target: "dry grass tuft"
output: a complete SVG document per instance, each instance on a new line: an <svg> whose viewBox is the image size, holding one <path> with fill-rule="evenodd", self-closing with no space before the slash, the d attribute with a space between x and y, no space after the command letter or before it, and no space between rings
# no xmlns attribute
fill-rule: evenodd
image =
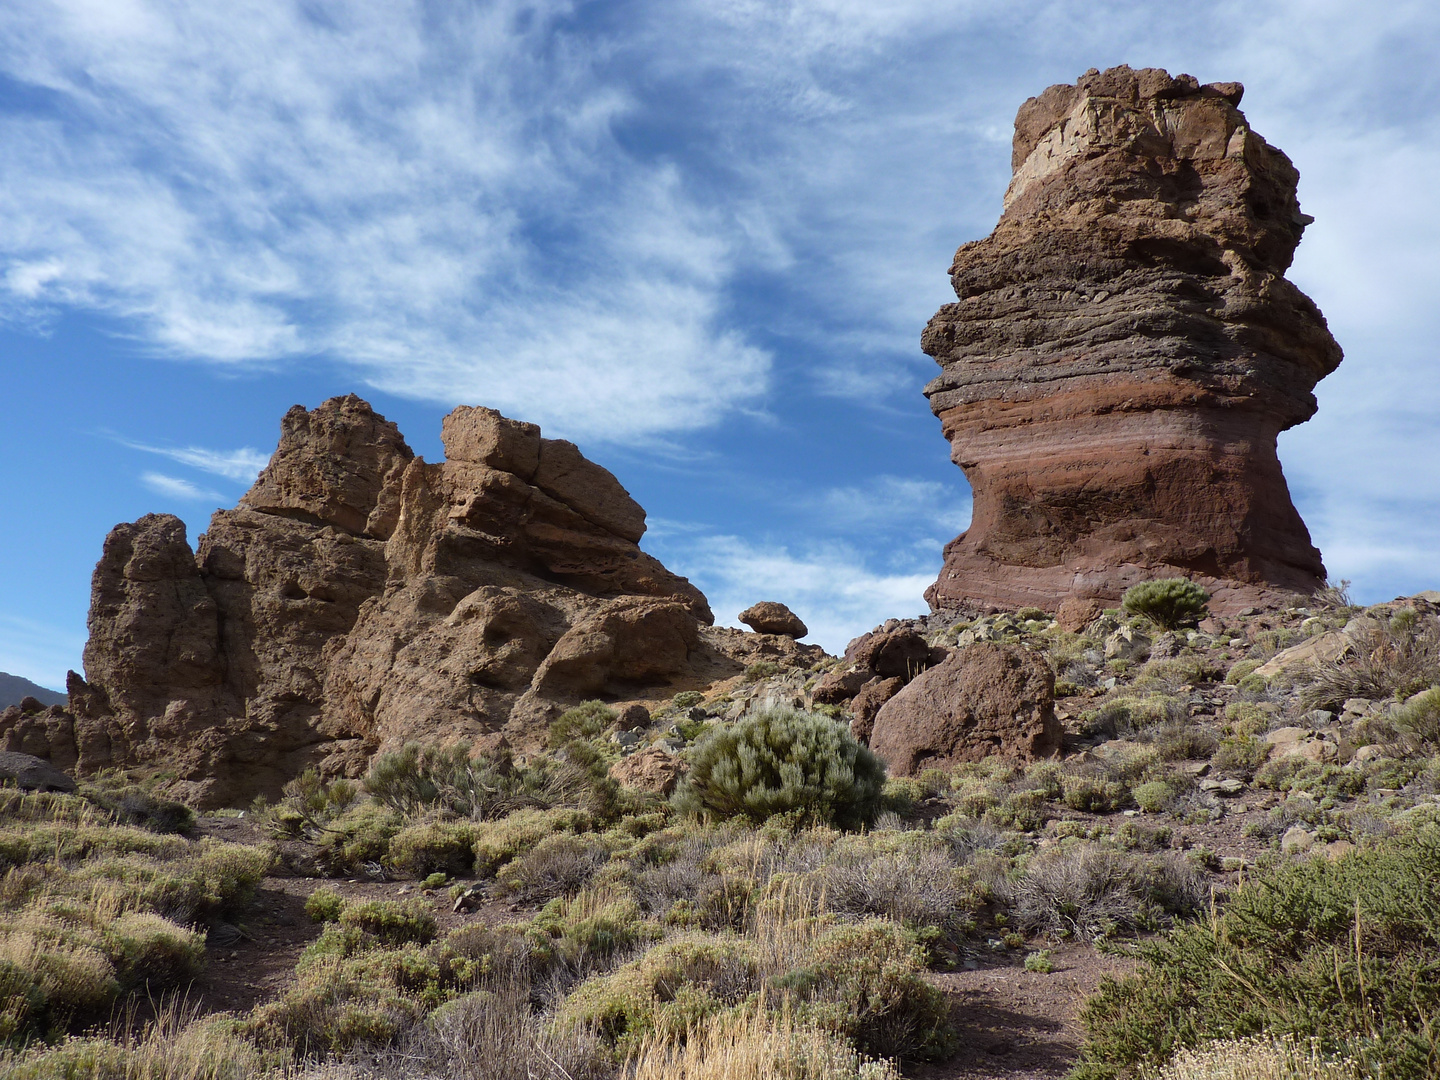
<svg viewBox="0 0 1440 1080"><path fill-rule="evenodd" d="M719 1014L691 1029L683 1043L653 1035L645 1039L627 1063L622 1075L628 1080L899 1080L894 1064L888 1061L876 1061L862 1056L843 1039L814 1027L796 1023L788 1010L769 1011L764 1008Z"/></svg>

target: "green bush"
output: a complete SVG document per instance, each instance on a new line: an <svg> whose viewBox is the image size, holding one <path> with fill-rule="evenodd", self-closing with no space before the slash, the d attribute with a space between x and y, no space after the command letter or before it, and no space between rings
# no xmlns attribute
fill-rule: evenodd
<svg viewBox="0 0 1440 1080"><path fill-rule="evenodd" d="M402 829L390 840L386 862L391 869L416 879L422 879L432 874L463 875L470 872L474 864L474 843L485 826L478 822L428 819Z"/></svg>
<svg viewBox="0 0 1440 1080"><path fill-rule="evenodd" d="M437 809L465 819L495 819L520 808L554 805L560 793L554 790L549 770L516 769L507 754L472 756L469 744L463 742L447 747L410 743L398 750L376 756L364 781L365 788L381 804L407 816Z"/></svg>
<svg viewBox="0 0 1440 1080"><path fill-rule="evenodd" d="M1147 618L1162 628L1171 630L1193 623L1203 616L1209 596L1202 587L1182 578L1149 581L1131 587L1123 596L1122 605L1127 612Z"/></svg>
<svg viewBox="0 0 1440 1080"><path fill-rule="evenodd" d="M370 900L344 904L338 920L340 926L359 929L390 945L400 945L410 942L425 944L435 939L438 921L427 902L416 899L402 902Z"/></svg>
<svg viewBox="0 0 1440 1080"><path fill-rule="evenodd" d="M1440 831L1430 828L1393 839L1384 848L1363 849L1337 861L1318 859L1283 866L1268 876L1248 880L1221 911L1140 946L1144 968L1124 980L1107 979L1081 1011L1087 1034L1075 1080L1104 1080L1132 1074L1137 1065L1160 1065L1181 1049L1226 1039L1285 1034L1316 1038L1325 1052L1359 1052L1363 1075L1383 1075L1388 1080L1418 1080L1440 1074L1440 1031L1433 1023L1440 1010L1440 854Z"/></svg>
<svg viewBox="0 0 1440 1080"><path fill-rule="evenodd" d="M1393 721L1395 727L1423 743L1433 744L1440 743L1440 687L1435 687L1409 698L1395 714Z"/></svg>
<svg viewBox="0 0 1440 1080"><path fill-rule="evenodd" d="M305 910L308 917L315 922L337 922L346 904L340 894L331 889L322 887L312 892L305 902Z"/></svg>
<svg viewBox="0 0 1440 1080"><path fill-rule="evenodd" d="M551 724L547 737L548 746L558 748L575 739L593 739L604 733L617 719L617 713L603 702L596 700L589 700L563 713Z"/></svg>
<svg viewBox="0 0 1440 1080"><path fill-rule="evenodd" d="M781 674L784 669L777 663L770 661L757 661L747 666L744 673L746 683L758 682Z"/></svg>
<svg viewBox="0 0 1440 1080"><path fill-rule="evenodd" d="M1176 796L1171 786L1163 781L1152 781L1137 786L1132 793L1138 807L1148 813L1158 813L1167 808Z"/></svg>
<svg viewBox="0 0 1440 1080"><path fill-rule="evenodd" d="M790 814L817 823L833 822L843 828L856 828L871 821L878 808L885 781L885 767L875 755L852 736L847 727L827 718L780 705L753 712L734 724L721 725L706 734L691 751L691 769L674 797L674 805L683 812L725 818L743 816L759 822L777 814Z"/></svg>

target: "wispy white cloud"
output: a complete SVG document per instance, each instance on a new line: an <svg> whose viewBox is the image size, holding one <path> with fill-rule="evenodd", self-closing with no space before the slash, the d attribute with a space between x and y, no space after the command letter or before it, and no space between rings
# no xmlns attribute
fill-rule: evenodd
<svg viewBox="0 0 1440 1080"><path fill-rule="evenodd" d="M222 494L201 488L187 480L159 473L147 471L141 474L140 479L141 483L152 491L168 498L192 501L224 502L225 498Z"/></svg>
<svg viewBox="0 0 1440 1080"><path fill-rule="evenodd" d="M6 151L0 167L0 314L32 321L43 310L79 306L131 319L153 347L176 356L227 364L274 364L299 355L329 354L389 392L441 402L482 401L586 438L626 441L710 425L765 391L771 357L726 323L721 296L732 257L728 240L664 162L645 164L623 153L610 128L632 105L625 88L596 77L607 47L566 33L572 3L511 0L438 14L420 2L202 7L162 2L99 6L80 0L22 0L0 11L0 68L42 105L0 115Z"/></svg>
<svg viewBox="0 0 1440 1080"><path fill-rule="evenodd" d="M247 484L252 483L258 474L268 464L269 456L249 447L230 450L219 450L195 446L181 447L159 447L123 439L116 440L129 448L165 457L184 465L231 480Z"/></svg>

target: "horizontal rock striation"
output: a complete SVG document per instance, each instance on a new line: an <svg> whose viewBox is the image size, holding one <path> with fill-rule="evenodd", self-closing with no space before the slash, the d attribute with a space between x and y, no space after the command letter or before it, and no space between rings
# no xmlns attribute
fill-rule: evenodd
<svg viewBox="0 0 1440 1080"><path fill-rule="evenodd" d="M638 548L646 514L614 477L568 442L542 438L539 428L482 408L458 408L443 421L444 462L428 463L414 454L395 427L354 395L287 412L275 456L235 509L218 511L193 552L179 518L153 514L112 530L94 574L84 679L71 673L68 709L8 710L0 720L0 748L42 755L59 767L85 772L114 765L165 769L178 778L171 792L203 806L234 805L278 789L307 766L354 776L375 752L412 739L532 748L556 714L583 699L656 701L739 673L764 638L716 628L703 594Z"/></svg>
<svg viewBox="0 0 1440 1080"><path fill-rule="evenodd" d="M1324 582L1325 567L1290 499L1276 451L1276 435L1315 413L1314 385L1341 362L1341 353L1316 305L1284 277L1306 223L1296 198L1298 174L1287 157L1251 130L1241 110L1239 83L1200 85L1193 77L1120 67L1052 88L1023 104L1016 119L1011 180L1000 221L990 237L960 247L950 271L957 301L940 309L923 332L922 347L943 369L924 391L975 494L972 525L946 548L944 569L926 595L934 609L1056 608L1069 596L1116 601L1130 584L1156 577L1185 575L1210 587L1217 612L1276 600L1282 592L1308 592Z"/></svg>

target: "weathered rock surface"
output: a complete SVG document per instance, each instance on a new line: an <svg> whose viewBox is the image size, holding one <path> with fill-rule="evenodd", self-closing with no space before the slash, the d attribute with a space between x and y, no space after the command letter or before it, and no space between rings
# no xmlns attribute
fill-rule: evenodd
<svg viewBox="0 0 1440 1080"><path fill-rule="evenodd" d="M678 757L658 745L634 753L615 763L609 771L610 777L623 786L660 795L668 795L674 790L683 771Z"/></svg>
<svg viewBox="0 0 1440 1080"><path fill-rule="evenodd" d="M923 333L922 347L943 369L925 391L975 495L972 526L946 548L944 569L926 595L934 608L1013 610L1030 604L1053 612L1070 596L1114 601L1139 581L1182 574L1206 586L1217 614L1277 602L1288 592L1309 592L1324 582L1325 567L1290 499L1276 452L1276 435L1314 415L1313 386L1342 360L1317 306L1283 277L1307 222L1296 200L1297 172L1287 157L1252 131L1239 108L1239 83L1202 85L1190 77L1119 67L1051 88L1022 105L1016 120L1010 184L1001 220L990 237L960 247L950 271L958 301L941 308Z"/></svg>
<svg viewBox="0 0 1440 1080"><path fill-rule="evenodd" d="M22 790L72 792L77 787L74 779L55 768L44 759L28 754L11 751L0 751L0 784L14 784Z"/></svg>
<svg viewBox="0 0 1440 1080"><path fill-rule="evenodd" d="M276 454L235 510L218 511L193 552L179 518L154 514L112 530L94 574L84 679L71 673L68 709L7 710L0 719L0 748L42 755L59 768L163 767L179 774L172 793L206 805L234 804L277 789L307 766L354 775L376 751L412 738L531 748L557 713L585 698L652 704L738 674L756 658L822 651L786 638L716 629L703 594L638 548L646 516L615 477L564 441L541 438L540 429L482 408L458 408L443 421L446 461L431 464L414 455L393 425L354 395L286 413Z"/></svg>
<svg viewBox="0 0 1440 1080"><path fill-rule="evenodd" d="M978 761L997 753L1023 762L1052 756L1060 752L1064 730L1054 716L1054 675L1044 661L1019 645L978 643L951 653L944 662L918 675L879 709L870 738L871 749L886 762L892 774L906 776L931 768L948 768L958 763Z"/></svg>
<svg viewBox="0 0 1440 1080"><path fill-rule="evenodd" d="M783 635L798 639L808 635L808 629L805 623L787 607L781 603L770 601L762 601L751 606L740 613L738 619L757 633Z"/></svg>

